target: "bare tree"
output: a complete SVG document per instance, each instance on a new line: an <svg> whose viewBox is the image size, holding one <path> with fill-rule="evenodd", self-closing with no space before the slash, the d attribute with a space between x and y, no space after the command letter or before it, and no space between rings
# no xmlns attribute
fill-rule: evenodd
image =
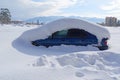
<svg viewBox="0 0 120 80"><path fill-rule="evenodd" d="M11 15L9 10L6 8L1 8L0 11L0 23L2 24L6 24L10 23L11 19Z"/></svg>

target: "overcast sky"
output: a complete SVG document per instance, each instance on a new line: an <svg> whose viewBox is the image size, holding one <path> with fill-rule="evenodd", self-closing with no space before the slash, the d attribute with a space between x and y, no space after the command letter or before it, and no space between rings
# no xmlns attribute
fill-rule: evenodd
<svg viewBox="0 0 120 80"><path fill-rule="evenodd" d="M73 16L90 17L100 17L104 18L106 16L114 16L120 18L120 0L0 0L0 8L8 8L10 11L13 19L23 20L34 17L41 16Z"/></svg>

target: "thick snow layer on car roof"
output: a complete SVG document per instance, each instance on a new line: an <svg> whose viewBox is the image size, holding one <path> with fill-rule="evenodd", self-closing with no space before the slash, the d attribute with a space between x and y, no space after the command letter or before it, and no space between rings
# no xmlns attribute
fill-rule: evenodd
<svg viewBox="0 0 120 80"><path fill-rule="evenodd" d="M33 41L39 39L44 39L51 35L53 35L51 34L57 31L69 29L73 28L82 29L96 36L99 42L100 41L101 41L102 38L110 38L110 35L107 29L106 29L102 26L92 23L82 20L78 19L64 18L65 19L60 19L47 24L32 30L30 30L26 32L24 32L21 36L21 38L26 40L29 41Z"/></svg>

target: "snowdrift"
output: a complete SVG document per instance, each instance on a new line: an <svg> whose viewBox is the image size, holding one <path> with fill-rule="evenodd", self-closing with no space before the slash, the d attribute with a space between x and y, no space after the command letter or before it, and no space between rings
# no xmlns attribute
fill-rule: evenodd
<svg viewBox="0 0 120 80"><path fill-rule="evenodd" d="M99 42L100 41L101 41L102 38L110 38L110 34L109 34L108 30L107 30L101 26L96 24L81 20L77 19L66 18L64 19L60 19L47 24L42 26L35 29L30 30L23 33L20 38L23 40L28 42L33 41L39 39L44 39L51 35L53 33L57 31L69 29L73 28L82 29L96 36Z"/></svg>
<svg viewBox="0 0 120 80"><path fill-rule="evenodd" d="M107 69L106 66L112 67L116 68L114 67L119 67L120 65L120 54L112 52L96 52L98 53L92 52L94 53L87 52L83 52L79 53L81 52L75 52L77 53L67 54L66 54L58 56L49 56L45 55L41 56L36 60L35 61L33 64L35 66L44 66L53 67L57 66L55 67L71 66L78 68L87 67L97 67L98 70L105 70Z"/></svg>

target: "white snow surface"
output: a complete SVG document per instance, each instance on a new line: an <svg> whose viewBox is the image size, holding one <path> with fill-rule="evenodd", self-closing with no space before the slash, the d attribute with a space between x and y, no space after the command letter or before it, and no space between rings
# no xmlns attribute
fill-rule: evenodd
<svg viewBox="0 0 120 80"><path fill-rule="evenodd" d="M21 33L23 36L23 32L25 32L29 30L37 29L37 27L35 26L28 26L30 27L25 26L21 27L22 26L6 25L0 25L0 38L1 36L0 45L0 80L120 80L120 47L119 43L120 39L120 28L118 27L106 27L106 28L110 33L111 37L109 41L109 45L110 47L109 49L104 51L100 51L96 48L91 46L90 45L86 47L82 46L66 46L66 45L50 47L49 48L41 47L37 47L33 46L22 39L21 41Z"/></svg>
<svg viewBox="0 0 120 80"><path fill-rule="evenodd" d="M51 34L57 31L65 30L73 28L82 29L96 36L97 37L99 42L102 40L100 39L106 38L110 38L110 35L107 29L103 28L104 27L93 23L92 23L82 20L78 19L66 18L62 19L60 19L49 23L38 28L28 31L27 31L21 35L21 39L23 39L23 40L28 42L29 41L33 41L39 39L44 39L51 35L53 35Z"/></svg>

